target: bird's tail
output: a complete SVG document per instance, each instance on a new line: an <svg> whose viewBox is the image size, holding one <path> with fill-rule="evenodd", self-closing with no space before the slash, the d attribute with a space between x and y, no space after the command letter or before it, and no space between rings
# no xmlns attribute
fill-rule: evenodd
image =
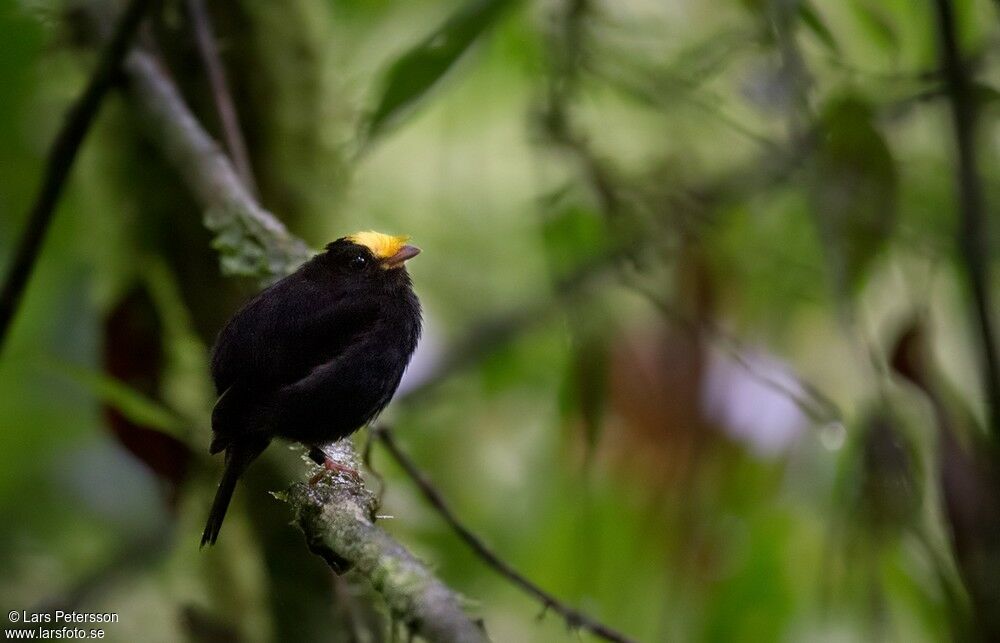
<svg viewBox="0 0 1000 643"><path fill-rule="evenodd" d="M203 548L206 544L215 544L238 481L252 461L257 458L266 446L266 442L263 446L255 445L251 446L231 444L226 450L226 465L211 508L201 542Z"/></svg>

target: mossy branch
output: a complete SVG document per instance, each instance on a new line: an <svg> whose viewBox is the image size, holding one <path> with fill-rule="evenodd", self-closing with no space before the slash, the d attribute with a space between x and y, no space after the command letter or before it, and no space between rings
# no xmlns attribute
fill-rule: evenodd
<svg viewBox="0 0 1000 643"><path fill-rule="evenodd" d="M205 225L216 234L214 242L224 273L257 277L268 282L289 273L312 254L307 245L293 235L252 197L224 153L192 114L160 63L146 52L133 51L124 64L130 94L151 138L205 210ZM361 482L329 476L314 485L298 484L279 496L290 504L311 550L321 556L336 572L351 567L364 576L383 597L394 617L406 622L415 633L431 641L454 642L485 642L485 633L461 609L459 598L400 544L374 524L375 497ZM357 455L348 441L327 447L328 456L346 466L358 468Z"/></svg>
<svg viewBox="0 0 1000 643"><path fill-rule="evenodd" d="M212 139L187 107L174 84L156 59L144 52L134 51L128 57L124 66L136 107L142 114L147 134L178 173L205 211L204 224L215 233L214 247L218 250L224 274L249 276L272 280L290 273L313 254L307 245L289 233L280 221L256 202L217 143Z"/></svg>
<svg viewBox="0 0 1000 643"><path fill-rule="evenodd" d="M355 570L369 580L376 591L380 593L393 615L406 623L411 631L430 641L485 642L486 637L482 629L471 621L462 610L457 596L408 551L375 524L375 514L378 504L377 497L363 485L347 475L326 475L314 484L300 483L278 497L291 505L311 551L320 556L336 571ZM326 447L326 456L342 465L357 470L361 465L354 450L346 440Z"/></svg>

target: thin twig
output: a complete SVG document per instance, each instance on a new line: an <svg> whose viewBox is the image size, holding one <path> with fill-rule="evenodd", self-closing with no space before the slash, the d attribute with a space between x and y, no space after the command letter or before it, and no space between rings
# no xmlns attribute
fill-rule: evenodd
<svg viewBox="0 0 1000 643"><path fill-rule="evenodd" d="M599 280L612 274L620 263L644 249L638 240L633 247L622 247L614 248L584 263L564 278L556 281L551 293L535 302L504 313L493 313L485 316L485 320L477 324L440 359L432 372L411 388L396 395L393 404L398 407L419 399L431 390L440 385L451 375L478 363L549 320L555 312L565 309L584 296L585 292Z"/></svg>
<svg viewBox="0 0 1000 643"><path fill-rule="evenodd" d="M776 145L774 141L746 126L728 113L719 105L720 99L702 88L698 80L689 78L669 70L650 71L638 69L631 74L624 67L610 65L604 60L597 58L587 64L588 70L614 89L648 106L662 108L680 102L686 102L706 117L711 118L727 128L759 146L769 150L775 149ZM658 72L657 83L645 83ZM644 74L645 77L636 78L636 74Z"/></svg>
<svg viewBox="0 0 1000 643"><path fill-rule="evenodd" d="M192 25L198 50L202 60L220 122L227 151L237 172L241 177L249 192L255 196L259 195L242 129L216 43L211 22L203 0L187 0L186 4Z"/></svg>
<svg viewBox="0 0 1000 643"><path fill-rule="evenodd" d="M673 323L692 333L699 333L714 341L732 361L750 377L765 387L786 398L794 404L808 417L820 425L843 421L843 415L836 404L815 386L795 373L787 373L788 377L794 380L795 386L762 372L748 360L739 340L731 335L707 318L695 321L687 317L677 308L647 289L637 284L631 284L632 290L643 296L667 318Z"/></svg>
<svg viewBox="0 0 1000 643"><path fill-rule="evenodd" d="M706 319L700 326L650 292L628 279L628 274L623 271L622 275L626 285L647 298L673 323L697 330L716 342L733 361L758 382L788 399L814 421L821 424L842 420L842 414L835 403L814 385L796 375L795 379L799 388L798 392L786 384L760 372L745 358L740 349L740 343ZM553 105L555 120L549 121L556 126L549 132L553 141L561 145L577 158L597 197L605 217L610 222L620 218L624 213L626 200L621 197L621 190L608 170L595 155L586 140L569 127L564 106ZM799 155L794 152L787 157L794 158ZM619 263L623 267L629 265L623 261ZM760 171L755 163L753 171Z"/></svg>
<svg viewBox="0 0 1000 643"><path fill-rule="evenodd" d="M115 82L121 64L150 5L153 0L132 0L121 16L85 89L70 110L48 154L44 177L35 201L27 218L27 226L17 245L9 273L0 293L0 351L4 344L24 291L37 259L63 189L78 152L99 110L103 98Z"/></svg>
<svg viewBox="0 0 1000 643"><path fill-rule="evenodd" d="M990 301L989 276L989 236L985 214L983 191L978 168L975 136L978 111L973 87L960 53L952 4L950 0L935 0L938 18L941 64L950 101L957 155L957 174L961 219L958 233L961 255L971 290L973 311L982 344L982 364L986 401L995 438L1000 439L1000 366L995 331L991 315L995 309Z"/></svg>
<svg viewBox="0 0 1000 643"><path fill-rule="evenodd" d="M493 569L524 591L542 603L544 610L550 610L560 615L571 628L586 630L603 639L620 643L632 641L627 636L567 605L535 584L503 560L486 545L480 538L461 522L437 489L409 457L397 444L391 434L391 430L383 426L371 427L371 432L386 448L395 460L415 483L427 500L466 544Z"/></svg>

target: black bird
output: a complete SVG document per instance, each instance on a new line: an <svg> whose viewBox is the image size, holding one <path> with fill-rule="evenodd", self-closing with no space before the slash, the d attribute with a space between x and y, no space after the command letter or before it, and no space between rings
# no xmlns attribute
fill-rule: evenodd
<svg viewBox="0 0 1000 643"><path fill-rule="evenodd" d="M276 437L309 445L312 457L322 462L321 444L347 437L372 420L390 401L417 344L421 328L420 306L404 263L418 254L420 249L406 244L407 238L366 231L338 239L290 275L270 286L245 305L222 329L212 353L211 370L218 397L212 416L213 438L209 453L225 452L225 467L202 538L202 546L216 541L237 482L250 464Z"/></svg>

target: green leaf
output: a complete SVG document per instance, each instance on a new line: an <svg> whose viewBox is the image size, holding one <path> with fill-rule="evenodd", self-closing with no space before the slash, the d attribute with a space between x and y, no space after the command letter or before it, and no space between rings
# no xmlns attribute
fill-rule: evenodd
<svg viewBox="0 0 1000 643"><path fill-rule="evenodd" d="M871 106L855 94L832 99L821 114L821 140L816 154L811 194L813 211L838 290L843 294L861 282L874 258L890 236L895 226L898 195L898 179L897 170L886 141L875 126Z"/></svg>
<svg viewBox="0 0 1000 643"><path fill-rule="evenodd" d="M984 108L997 103L1000 98L1000 91L984 82L972 81L972 94L975 100Z"/></svg>
<svg viewBox="0 0 1000 643"><path fill-rule="evenodd" d="M542 206L546 211L542 223L541 232L546 257L552 276L556 280L566 276L579 267L582 259L595 257L608 250L610 235L602 217L592 209L575 203L552 203L550 199L543 198Z"/></svg>
<svg viewBox="0 0 1000 643"><path fill-rule="evenodd" d="M156 429L181 440L185 440L186 424L176 413L157 402L136 391L117 379L89 369L66 363L45 361L42 366L67 377L88 390L98 399L117 410L128 419L138 425Z"/></svg>
<svg viewBox="0 0 1000 643"><path fill-rule="evenodd" d="M514 4L514 0L473 0L459 9L418 44L406 52L393 63L386 74L379 103L368 121L364 138L369 143L401 120L421 98L440 81L462 55Z"/></svg>
<svg viewBox="0 0 1000 643"><path fill-rule="evenodd" d="M567 373L560 392L560 400L564 419L579 425L582 429L588 451L592 454L597 448L603 429L608 383L608 371L610 359L610 343L606 332L599 328L584 328L585 324L576 323L573 327L574 349L569 361Z"/></svg>
<svg viewBox="0 0 1000 643"><path fill-rule="evenodd" d="M0 106L0 140L5 141L0 148L0 210L4 211L5 226L15 221L14 212L27 209L35 190L39 168L37 150L28 142L35 139L25 134L25 115L33 97L38 90L37 64L44 51L45 39L40 23L29 15L27 8L16 2L0 3L0 33L4 34L3 55L0 55Z"/></svg>
<svg viewBox="0 0 1000 643"><path fill-rule="evenodd" d="M729 27L711 33L690 45L682 47L669 63L668 69L671 74L689 79L688 87L693 88L704 85L722 72L731 64L738 53L756 44L756 34L750 30Z"/></svg>
<svg viewBox="0 0 1000 643"><path fill-rule="evenodd" d="M878 45L885 51L891 53L898 51L899 47L899 38L892 23L883 13L883 8L870 6L866 3L856 0L852 4L853 11L860 26L869 36L871 41Z"/></svg>
<svg viewBox="0 0 1000 643"><path fill-rule="evenodd" d="M884 537L898 534L901 529L915 524L924 490L920 472L920 454L905 424L890 409L881 405L866 409L860 414L857 425L849 431L853 437L845 453L840 493L845 505L854 517L855 524L869 530L872 536Z"/></svg>
<svg viewBox="0 0 1000 643"><path fill-rule="evenodd" d="M813 6L807 2L801 2L798 7L798 14L803 23L831 53L838 54L840 50L833 35Z"/></svg>

